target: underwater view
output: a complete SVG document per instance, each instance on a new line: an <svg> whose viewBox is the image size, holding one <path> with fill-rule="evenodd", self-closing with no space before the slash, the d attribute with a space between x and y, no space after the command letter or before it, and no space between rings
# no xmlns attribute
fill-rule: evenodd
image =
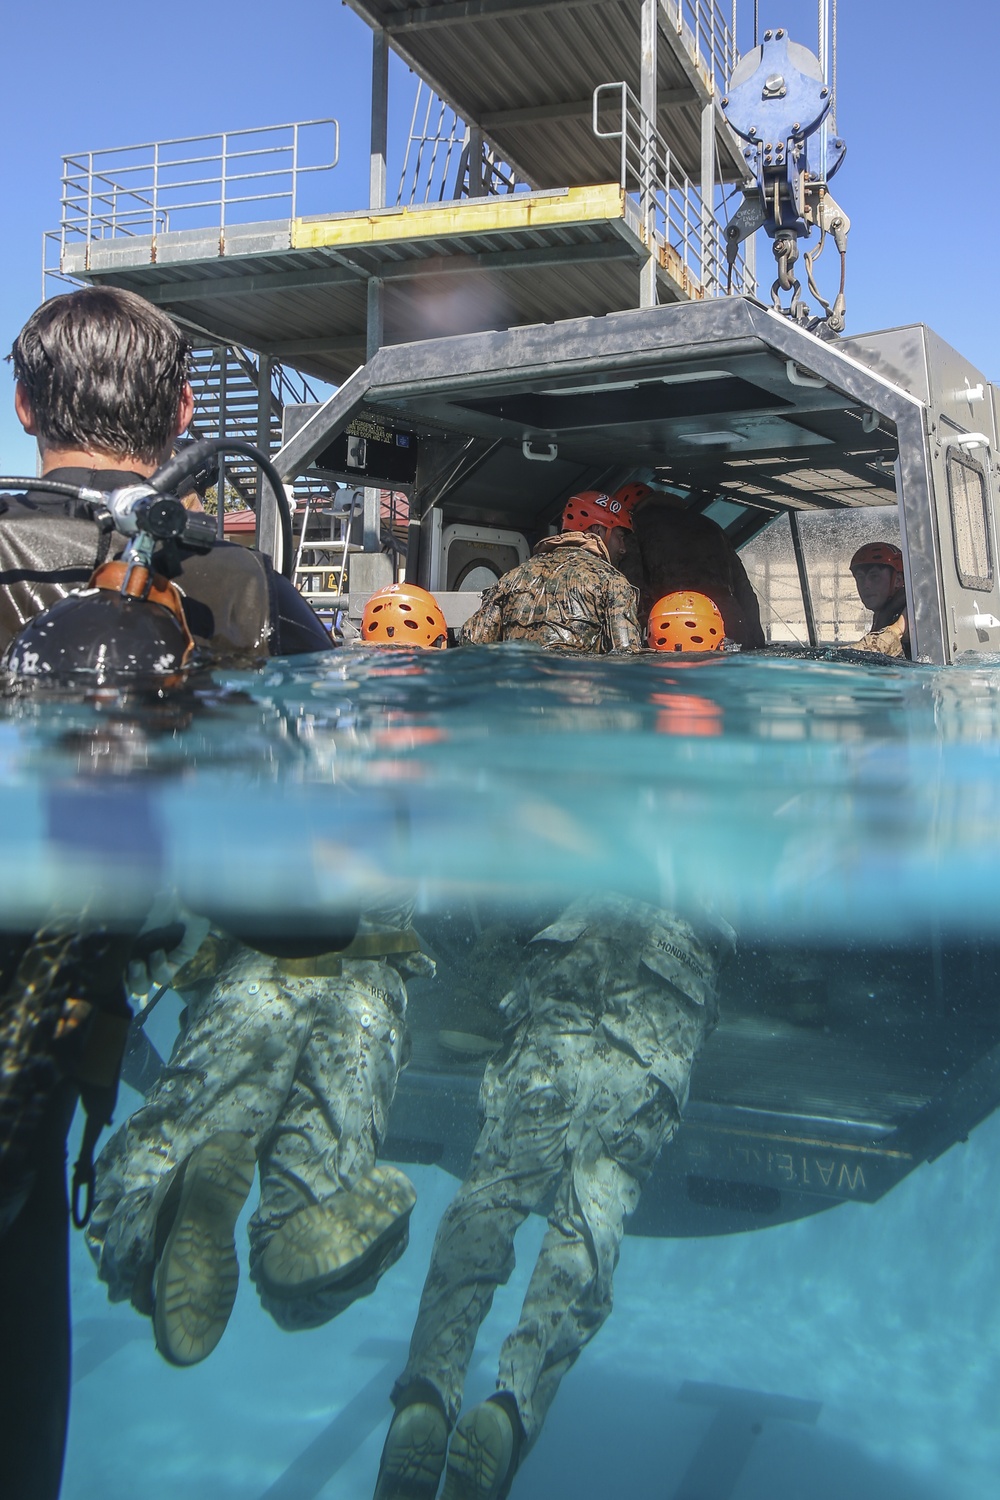
<svg viewBox="0 0 1000 1500"><path fill-rule="evenodd" d="M511 645L433 652L349 650L210 675L150 709L113 696L84 706L47 693L8 696L2 711L3 807L13 858L2 875L5 904L32 925L82 903L95 920L143 908L164 887L229 929L313 934L390 898L415 901L413 925L437 971L407 978L411 1055L389 1116L382 1160L404 1169L417 1191L408 1248L377 1285L318 1327L261 1307L248 1273L246 1219L258 1205L253 1187L235 1237L243 1276L220 1347L192 1369L173 1368L156 1353L149 1319L108 1300L81 1235L73 1235L74 1390L64 1494L72 1499L169 1496L339 1500L371 1494L438 1224L462 1180L476 1138L482 1069L501 1047L534 937L581 901L645 903L677 922L728 933L718 978L719 1018L695 1063L685 1119L653 1168L621 1249L610 1318L569 1373L513 1484L516 1496L605 1495L617 1488L672 1500L798 1500L799 1496L960 1500L991 1493L1000 1453L1000 1302L993 1265L1000 1215L993 1177L1000 1132L997 899L1000 888L1000 663L979 656L942 668L830 650L601 659ZM465 1408L491 1394L499 1348L515 1324L550 1211L541 1197L516 1238L517 1268L499 1291L470 1359ZM171 1053L187 993L167 992L143 1025L114 1114L116 1130L140 1107ZM281 1025L269 1035L269 1069L282 1068Z"/></svg>

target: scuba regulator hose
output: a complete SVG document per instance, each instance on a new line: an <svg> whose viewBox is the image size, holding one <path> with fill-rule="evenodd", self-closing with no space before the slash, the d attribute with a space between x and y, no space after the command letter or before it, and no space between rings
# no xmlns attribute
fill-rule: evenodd
<svg viewBox="0 0 1000 1500"><path fill-rule="evenodd" d="M250 443L240 440L221 438L200 439L186 445L162 466L149 480L151 487L162 494L175 493L183 482L190 479L210 461L220 455L236 455L251 459L261 471L273 492L278 511L282 550L282 561L280 572L290 580L292 573L293 549L291 512L282 480L268 457Z"/></svg>
<svg viewBox="0 0 1000 1500"><path fill-rule="evenodd" d="M97 520L103 510L109 526L128 536L133 536L137 530L135 505L131 504L121 509L115 507L113 499L115 493L132 495L145 490L145 499L152 498L150 492L166 497L176 495L180 486L202 470L220 454L237 455L251 459L263 474L274 495L278 512L282 555L280 572L287 579L291 578L293 561L292 520L288 499L281 479L269 458L251 444L241 440L222 438L206 438L190 443L159 468L144 485L132 486L123 491L101 492L41 477L35 478L0 476L0 490L28 491L62 496L91 504ZM193 545L204 544L204 522L192 519L190 539Z"/></svg>

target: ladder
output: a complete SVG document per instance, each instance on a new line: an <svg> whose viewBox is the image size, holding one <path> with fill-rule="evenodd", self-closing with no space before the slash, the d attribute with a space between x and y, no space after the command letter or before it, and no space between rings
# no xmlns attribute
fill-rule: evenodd
<svg viewBox="0 0 1000 1500"><path fill-rule="evenodd" d="M347 607L346 579L349 555L363 551L362 544L350 541L355 516L361 513L362 491L354 490L347 511L334 508L331 496L310 494L306 499L292 577L295 585L321 618L330 620Z"/></svg>

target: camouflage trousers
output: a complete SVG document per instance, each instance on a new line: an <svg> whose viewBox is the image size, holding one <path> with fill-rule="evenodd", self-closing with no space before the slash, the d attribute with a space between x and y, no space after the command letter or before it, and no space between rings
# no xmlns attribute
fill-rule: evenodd
<svg viewBox="0 0 1000 1500"><path fill-rule="evenodd" d="M250 1269L265 1307L282 1327L294 1329L320 1325L374 1288L383 1271L403 1252L406 1238L391 1245L369 1279L350 1289L314 1291L296 1298L274 1297L261 1286L258 1267L269 1240L293 1213L351 1187L374 1164L384 1135L398 1076L407 1056L406 991L397 969L382 960L349 960L337 978L291 978L276 960L242 949L205 999L193 1005L165 1072L143 1105L110 1140L97 1163L96 1201L86 1240L113 1302L128 1299L147 1312L156 1253L156 1218L177 1169L196 1147L218 1131L238 1131L250 1137L259 1159L260 1201L249 1223Z"/></svg>
<svg viewBox="0 0 1000 1500"><path fill-rule="evenodd" d="M515 1398L529 1446L535 1440L561 1379L612 1311L612 1281L627 1217L636 1209L642 1187L660 1151L676 1130L693 1060L715 1014L713 1006L694 1003L658 976L635 967L626 1014L638 1022L637 1033L670 1037L670 1067L654 1066L605 1029L597 996L583 992L575 1007L565 1003L564 982L574 954L552 943L527 982L532 1013L520 1024L506 1058L487 1067L481 1097L485 1121L467 1177L440 1224L406 1366L393 1394L398 1404L415 1381L429 1382L441 1395L450 1423L456 1422L477 1333L498 1285L506 1283L514 1266L513 1239L528 1214L552 1203L547 1230L524 1301L519 1323L501 1349L497 1387ZM593 941L584 956L592 977ZM657 1074L669 1071L671 1087Z"/></svg>

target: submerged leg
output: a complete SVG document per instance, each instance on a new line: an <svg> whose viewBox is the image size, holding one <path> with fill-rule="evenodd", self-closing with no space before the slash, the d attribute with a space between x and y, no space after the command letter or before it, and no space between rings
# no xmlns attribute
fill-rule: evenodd
<svg viewBox="0 0 1000 1500"><path fill-rule="evenodd" d="M542 1205L557 1180L562 1166L569 1107L532 1044L522 1041L502 1067L488 1066L481 1093L487 1117L466 1178L439 1225L405 1369L396 1384L394 1399L398 1401L411 1382L426 1382L439 1392L450 1423L457 1419L464 1381L480 1325L490 1308L497 1286L506 1283L514 1267L513 1236L528 1214Z"/></svg>
<svg viewBox="0 0 1000 1500"><path fill-rule="evenodd" d="M323 986L314 1026L285 1104L261 1152L261 1202L250 1224L251 1271L264 1305L281 1326L290 1330L319 1326L374 1289L383 1273L405 1250L415 1192L402 1171L376 1164L400 1070L407 1055L406 991L394 967L381 961L347 961L341 978L314 982Z"/></svg>
<svg viewBox="0 0 1000 1500"><path fill-rule="evenodd" d="M212 993L193 1012L175 1047L170 1063L147 1101L113 1137L99 1158L94 1212L86 1240L113 1302L129 1297L141 1312L152 1313L154 1272L167 1244L172 1263L169 1275L171 1300L178 1295L179 1262L199 1244L217 1265L216 1288L207 1298L224 1297L222 1283L236 1274L232 1227L252 1182L254 1148L271 1129L286 1098L299 1057L311 1030L315 1009L311 982L285 979L272 960L244 949L224 972ZM166 1349L167 1356L186 1363L180 1346ZM191 1164L191 1177L185 1186L184 1165Z"/></svg>
<svg viewBox="0 0 1000 1500"><path fill-rule="evenodd" d="M642 1187L663 1147L678 1127L679 1114L673 1094L635 1059L600 1041L584 1065L571 1134L571 1159L559 1187L517 1327L504 1344L499 1361L498 1387L515 1398L528 1449L537 1438L562 1379L612 1311L613 1283L627 1217L636 1210Z"/></svg>

